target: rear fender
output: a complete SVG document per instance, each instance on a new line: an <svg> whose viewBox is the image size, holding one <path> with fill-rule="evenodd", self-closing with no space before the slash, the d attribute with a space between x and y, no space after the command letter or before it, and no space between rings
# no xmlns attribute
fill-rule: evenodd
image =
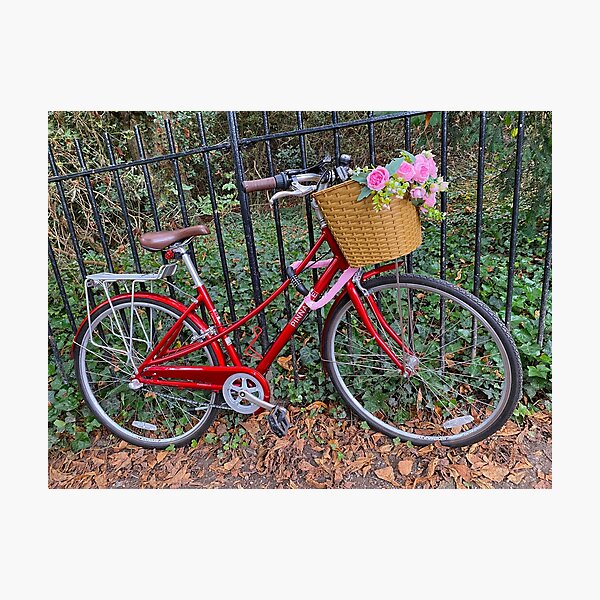
<svg viewBox="0 0 600 600"><path fill-rule="evenodd" d="M133 294L135 299L147 299L156 300L168 305L175 310L181 312L185 312L189 307L174 299L156 294L143 292ZM203 332L209 329L208 325L193 311L188 317ZM225 358L218 342L209 345L214 352L220 365L226 365ZM89 318L86 316L82 321L79 326L74 337L70 352L71 358L74 358L75 343L78 338L83 327ZM131 293L115 295L110 298L110 303L123 298L131 299ZM109 300L106 300L95 307L91 312L90 316L93 316L95 312L109 304Z"/></svg>

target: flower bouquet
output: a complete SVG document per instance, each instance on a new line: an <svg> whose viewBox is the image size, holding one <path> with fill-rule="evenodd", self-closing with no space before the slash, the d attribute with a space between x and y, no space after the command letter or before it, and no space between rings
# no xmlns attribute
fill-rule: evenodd
<svg viewBox="0 0 600 600"><path fill-rule="evenodd" d="M442 221L445 215L435 207L437 192L445 192L448 188L448 182L443 181L443 177L438 177L438 170L431 151L424 151L416 156L406 151L402 151L400 157L392 159L385 167L381 166L361 168L354 170L351 179L360 184L362 188L357 198L358 202L370 197L372 201L372 206L375 211L389 210L391 202L395 197L403 197L408 193L408 198L412 204L420 209L421 214L435 221Z"/></svg>

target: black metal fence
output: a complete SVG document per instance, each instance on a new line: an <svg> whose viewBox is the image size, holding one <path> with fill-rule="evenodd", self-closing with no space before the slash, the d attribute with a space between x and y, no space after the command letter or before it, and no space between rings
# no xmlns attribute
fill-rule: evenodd
<svg viewBox="0 0 600 600"><path fill-rule="evenodd" d="M109 247L102 216L102 204L93 183L101 175L109 179L115 191L122 216L130 253L136 270L142 270L134 229L131 222L121 175L133 170L142 175L154 227L158 229L164 228L159 217L158 202L154 191L152 168L159 164L170 164L179 205L181 226L191 225L179 162L187 157L200 156L212 209L212 217L219 253L228 309L232 320L236 320L236 304L229 264L224 242L222 217L218 207L212 156L217 152L229 155L236 185L254 302L259 304L263 299L260 262L255 243L251 203L241 184L242 180L256 178L247 172L244 157L249 147L263 146L268 173L261 173L262 178L276 174L271 144L276 140L297 139L302 168L308 167L306 141L309 136L324 133L331 134L332 155L336 157L348 150L341 147L340 133L345 129L362 130L367 137L370 163L376 164L377 155L376 124L391 122L403 129L404 148L412 150L411 121L420 116L432 117L425 111L370 114L364 118L343 122L336 111L331 113L331 123L306 128L302 112L295 113L296 127L287 131L271 132L268 112L261 113L264 134L245 137L240 136L237 112L227 112L228 140L208 145L203 113L194 114L200 146L178 150L174 139L173 124L166 118L163 125L169 152L148 156L139 126L133 128L138 158L123 162L117 161L111 136L105 132L103 138L107 162L104 166L88 168L80 140L73 140L79 169L60 173L52 146L47 146L50 172L49 185L55 187L73 255L82 279L89 273L74 224L73 207L69 200L69 187L75 181L83 183L106 268L94 270L114 271L113 248ZM519 222L523 145L526 114L520 111L514 145L514 177L507 286L505 292L504 321L510 326ZM484 207L485 148L488 120L486 112L480 112L479 119L475 229L473 234L474 246L473 293L479 294L481 284L482 232L482 218ZM83 308L72 304L64 285L60 262L49 239L48 249L49 265L70 327L74 333ZM540 306L537 327L537 342L542 345L549 287L551 256L551 207L548 205L548 220ZM441 176L448 179L448 112L441 112L439 119L440 158ZM279 206L275 204L273 212L282 280L287 266ZM58 349L50 321L48 335L50 350L58 371L65 378L64 360L68 360L66 353ZM441 224L439 254L439 274L442 279L447 277L447 222ZM316 240L308 196L305 200L307 232L307 248ZM260 341L263 349L269 345L269 333L263 313L257 318L262 331ZM448 192L441 193L441 211L448 210ZM285 294L285 313L291 317L290 297ZM413 270L412 256L407 256L404 268L409 272ZM291 351L295 377L297 362L296 351L292 343ZM322 315L316 314L318 335L322 328Z"/></svg>

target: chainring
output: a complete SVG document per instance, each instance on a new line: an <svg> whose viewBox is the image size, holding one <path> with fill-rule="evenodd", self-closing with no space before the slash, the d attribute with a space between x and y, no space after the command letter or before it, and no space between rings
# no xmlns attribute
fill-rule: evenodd
<svg viewBox="0 0 600 600"><path fill-rule="evenodd" d="M223 397L229 407L241 414L251 414L257 411L259 406L250 402L249 400L240 397L240 392L247 392L255 396L261 400L265 399L265 392L262 385L258 379L250 374L240 373L234 373L225 380L222 390Z"/></svg>

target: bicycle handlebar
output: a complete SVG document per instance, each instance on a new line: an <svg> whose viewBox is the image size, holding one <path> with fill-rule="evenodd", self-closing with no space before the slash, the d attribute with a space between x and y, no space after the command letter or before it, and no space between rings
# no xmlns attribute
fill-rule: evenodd
<svg viewBox="0 0 600 600"><path fill-rule="evenodd" d="M285 173L280 173L272 177L255 180L251 180L243 181L242 184L245 192L249 193L259 191L276 189L281 190L287 189L290 185L290 181L288 177Z"/></svg>
<svg viewBox="0 0 600 600"><path fill-rule="evenodd" d="M255 180L247 180L242 182L242 187L246 193L261 191L278 190L282 191L287 190L296 182L303 183L308 181L313 182L319 179L329 166L331 162L331 157L327 155L315 165L309 168L294 170L288 170L278 174L273 177Z"/></svg>

